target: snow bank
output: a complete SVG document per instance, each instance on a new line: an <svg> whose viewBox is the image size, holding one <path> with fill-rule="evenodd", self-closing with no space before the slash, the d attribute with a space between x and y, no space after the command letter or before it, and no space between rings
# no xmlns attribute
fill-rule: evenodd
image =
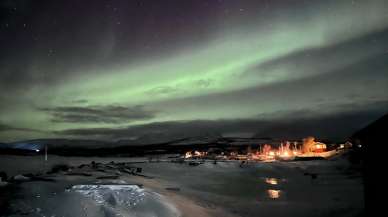
<svg viewBox="0 0 388 217"><path fill-rule="evenodd" d="M75 185L68 191L79 193L95 202L96 206L101 206L105 213L109 213L109 216L122 216L145 217L153 216L166 217L171 217L180 216L180 215L176 208L169 203L160 195L154 192L141 188L136 185Z"/></svg>

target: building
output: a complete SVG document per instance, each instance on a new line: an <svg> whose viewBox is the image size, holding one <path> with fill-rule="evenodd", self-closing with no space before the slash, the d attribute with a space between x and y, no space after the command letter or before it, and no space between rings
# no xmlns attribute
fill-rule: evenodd
<svg viewBox="0 0 388 217"><path fill-rule="evenodd" d="M320 142L316 142L314 137L311 136L304 139L303 140L303 144L302 149L303 153L316 153L325 152L327 148L326 144Z"/></svg>

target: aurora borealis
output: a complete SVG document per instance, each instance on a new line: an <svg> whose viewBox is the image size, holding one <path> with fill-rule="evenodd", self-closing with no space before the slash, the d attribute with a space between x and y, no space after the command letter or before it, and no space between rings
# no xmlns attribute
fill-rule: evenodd
<svg viewBox="0 0 388 217"><path fill-rule="evenodd" d="M38 138L74 137L108 139L123 139L151 135L169 134L190 136L191 132L228 134L239 133L267 134L271 136L277 126L292 126L320 130L333 127L327 122L337 127L356 129L386 113L388 109L388 1L268 1L201 0L125 1L9 1L0 2L0 102L0 141L9 141ZM324 131L323 136L336 137L335 133ZM304 132L299 132L290 135L302 136Z"/></svg>

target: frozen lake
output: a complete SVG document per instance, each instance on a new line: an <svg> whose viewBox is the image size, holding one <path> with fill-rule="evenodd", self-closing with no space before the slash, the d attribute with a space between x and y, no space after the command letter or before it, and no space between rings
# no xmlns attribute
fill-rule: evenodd
<svg viewBox="0 0 388 217"><path fill-rule="evenodd" d="M175 206L174 199L176 195L189 201L202 208L209 211L222 209L223 213L233 216L349 216L360 216L364 208L362 178L358 172L351 169L346 161L342 159L327 161L255 163L250 163L241 167L238 162L207 162L194 167L186 164L164 162L154 163L134 163L134 165L143 168L143 173L155 179L146 179L129 175L122 175L115 183L127 184L136 183L143 184L145 188L141 190L131 186L120 190L114 187L95 188L96 181L95 177L67 177L63 175L56 175L57 182L27 182L20 185L21 189L18 195L23 197L15 200L14 206L27 210L22 216L147 216L147 210L151 212L148 216L195 216L196 209L179 210L180 206ZM39 171L43 170L41 158L35 157L29 157L29 162L21 157L1 158L1 165L14 165L13 173ZM99 162L138 162L146 159L110 158L78 158L50 157L50 164L63 163L78 165L92 161ZM133 214L131 207L127 202L141 197L147 195L140 208L134 208L140 210L137 215ZM17 162L17 166L8 161ZM74 211L70 215L69 208ZM102 200L95 196L101 195Z"/></svg>

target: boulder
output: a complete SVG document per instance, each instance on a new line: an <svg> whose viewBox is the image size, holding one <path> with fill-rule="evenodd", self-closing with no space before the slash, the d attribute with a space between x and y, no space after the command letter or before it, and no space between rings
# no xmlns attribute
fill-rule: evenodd
<svg viewBox="0 0 388 217"><path fill-rule="evenodd" d="M0 187L6 186L8 183L4 181L1 181L1 178L0 181Z"/></svg>
<svg viewBox="0 0 388 217"><path fill-rule="evenodd" d="M57 173L61 171L68 172L70 172L72 168L72 167L69 166L65 164L57 164L59 165L54 165L51 170L52 171L46 172L49 174Z"/></svg>
<svg viewBox="0 0 388 217"><path fill-rule="evenodd" d="M1 171L0 174L0 182L1 180L6 181L8 179L7 174L5 172Z"/></svg>
<svg viewBox="0 0 388 217"><path fill-rule="evenodd" d="M13 175L12 180L17 181L26 181L30 180L30 178L20 174L15 176L14 177Z"/></svg>

